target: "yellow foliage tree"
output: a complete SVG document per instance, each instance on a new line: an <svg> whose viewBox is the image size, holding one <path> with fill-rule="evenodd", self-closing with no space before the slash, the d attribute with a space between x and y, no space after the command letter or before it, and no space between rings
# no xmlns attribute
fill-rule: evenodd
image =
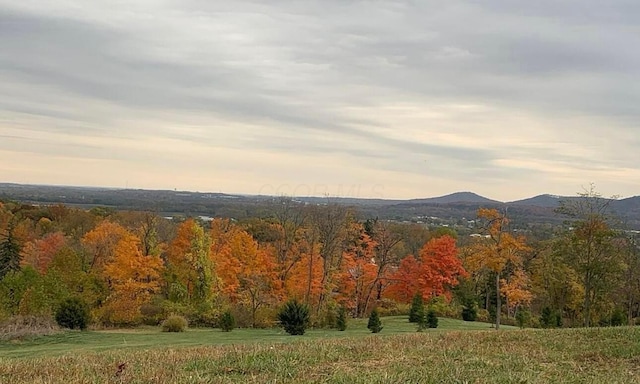
<svg viewBox="0 0 640 384"><path fill-rule="evenodd" d="M522 267L522 253L530 249L526 246L524 238L517 238L507 232L508 219L495 209L490 209L482 208L478 210L478 219L482 226L482 236L478 237L471 246L470 253L466 260L466 264L467 270L476 273L484 270L488 270L495 273L496 295L497 308L496 309L496 329L500 328L501 302L502 295L501 280L507 271L509 266L516 270Z"/></svg>

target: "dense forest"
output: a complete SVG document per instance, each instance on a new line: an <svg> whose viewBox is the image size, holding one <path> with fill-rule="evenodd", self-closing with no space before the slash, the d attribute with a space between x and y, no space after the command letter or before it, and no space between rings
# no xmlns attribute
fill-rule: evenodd
<svg viewBox="0 0 640 384"><path fill-rule="evenodd" d="M62 302L69 298L79 299L90 308L93 326L120 326L156 325L172 314L183 315L194 326L217 326L221 315L230 310L241 327L267 327L275 325L278 308L292 297L310 305L314 327L335 327L337 313L343 308L353 317L365 317L375 308L382 314L406 314L414 297L419 296L441 316L541 327L567 327L633 324L640 315L640 255L637 232L624 231L609 209L610 202L591 190L566 202L557 210L564 223L537 232L513 229L506 214L492 207L479 209L471 235L456 232L452 227L364 218L353 208L337 204L308 204L281 197L273 202L268 216L242 219L216 218L162 217L152 212L120 211L96 206L90 210L59 205L31 205L8 200L0 201L0 320L19 315L51 317Z"/></svg>

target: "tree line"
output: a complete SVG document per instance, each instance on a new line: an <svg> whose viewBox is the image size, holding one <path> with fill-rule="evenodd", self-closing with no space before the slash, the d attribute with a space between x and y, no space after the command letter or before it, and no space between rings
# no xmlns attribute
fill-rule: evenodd
<svg viewBox="0 0 640 384"><path fill-rule="evenodd" d="M353 209L336 204L306 205L282 197L270 216L237 221L224 217L205 222L193 218L167 219L150 212L119 211L97 208L88 211L62 206L35 206L8 201L0 202L0 319L18 315L51 316L63 300L76 297L90 307L93 323L108 326L135 326L141 324L157 324L172 314L183 315L194 325L217 326L221 314L232 311L240 326L272 326L279 307L292 298L308 305L315 326L335 326L340 310L354 317L368 316L374 308L386 314L408 313L409 304L418 294L441 316L462 317L495 321L496 325L518 319L534 326L587 326L632 323L640 310L640 265L635 234L621 231L607 212L607 201L591 191L560 209L569 221L546 239L527 238L527 232L512 230L506 215L494 209L479 209L476 235L459 239L453 229L359 218Z"/></svg>

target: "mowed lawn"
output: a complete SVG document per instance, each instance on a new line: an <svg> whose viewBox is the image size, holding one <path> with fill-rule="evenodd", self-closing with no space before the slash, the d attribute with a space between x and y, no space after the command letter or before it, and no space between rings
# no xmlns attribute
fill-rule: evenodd
<svg viewBox="0 0 640 384"><path fill-rule="evenodd" d="M441 329L419 333L403 318L383 318L384 330L378 335L369 334L363 322L352 321L349 332L311 331L303 337L289 337L276 330L236 330L231 333L223 333L218 330L191 330L182 334L161 334L156 329L110 332L74 332L21 344L2 345L0 349L0 383L328 383L640 383L640 328L575 329L555 330L491 330L488 324L470 323L441 319Z"/></svg>
<svg viewBox="0 0 640 384"><path fill-rule="evenodd" d="M349 322L347 331L341 332L334 330L308 330L304 336L292 337L279 328L269 329L236 329L231 332L223 332L218 329L190 329L182 333L162 333L159 327L147 327L129 330L91 331L71 331L56 335L43 337L32 341L13 343L0 343L0 358L11 358L53 356L72 353L98 352L112 350L171 348L254 343L283 343L315 339L357 337L372 335L367 328L367 319L354 319ZM417 328L415 324L409 323L406 316L382 318L383 330L381 336L400 334L415 333ZM439 329L430 331L473 330L483 330L492 329L490 324L449 319L439 319ZM514 327L505 327L506 330Z"/></svg>

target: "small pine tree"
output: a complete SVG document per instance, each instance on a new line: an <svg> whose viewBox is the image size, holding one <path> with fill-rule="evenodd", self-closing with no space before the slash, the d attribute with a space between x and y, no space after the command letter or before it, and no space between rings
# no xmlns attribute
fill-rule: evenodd
<svg viewBox="0 0 640 384"><path fill-rule="evenodd" d="M414 295L409 315L409 322L414 323L419 323L424 317L424 302L421 294L419 292Z"/></svg>
<svg viewBox="0 0 640 384"><path fill-rule="evenodd" d="M541 314L540 321L541 325L545 328L554 328L562 326L562 320L560 314L554 311L549 307L544 307Z"/></svg>
<svg viewBox="0 0 640 384"><path fill-rule="evenodd" d="M307 305L299 303L297 300L289 300L279 312L277 317L285 331L291 335L304 335L305 331L309 324L310 320L309 308Z"/></svg>
<svg viewBox="0 0 640 384"><path fill-rule="evenodd" d="M347 320L345 307L341 306L338 310L337 327L339 331L345 331L347 328Z"/></svg>
<svg viewBox="0 0 640 384"><path fill-rule="evenodd" d="M418 325L417 332L423 332L428 326L426 317L424 313L423 311L421 318L417 323Z"/></svg>
<svg viewBox="0 0 640 384"><path fill-rule="evenodd" d="M61 303L55 315L55 319L58 324L59 325L64 328L85 330L86 329L90 319L90 313L86 304L77 298L70 298Z"/></svg>
<svg viewBox="0 0 640 384"><path fill-rule="evenodd" d="M627 321L627 317L624 312L619 308L617 308L612 314L610 324L615 327L624 325Z"/></svg>
<svg viewBox="0 0 640 384"><path fill-rule="evenodd" d="M477 307L475 301L471 299L466 299L464 305L462 312L462 317L464 321L471 322L475 322L477 318Z"/></svg>
<svg viewBox="0 0 640 384"><path fill-rule="evenodd" d="M438 319L435 310L431 309L427 312L426 318L426 322L429 328L430 328L434 329L438 327Z"/></svg>
<svg viewBox="0 0 640 384"><path fill-rule="evenodd" d="M227 312L224 312L220 320L220 326L223 332L231 332L235 327L235 319L233 315L230 311L225 311Z"/></svg>
<svg viewBox="0 0 640 384"><path fill-rule="evenodd" d="M523 329L529 324L531 317L531 313L527 310L523 309L519 309L516 314L516 319L518 326L522 329Z"/></svg>
<svg viewBox="0 0 640 384"><path fill-rule="evenodd" d="M369 318L367 328L373 333L377 333L381 332L383 328L377 309L373 309Z"/></svg>

